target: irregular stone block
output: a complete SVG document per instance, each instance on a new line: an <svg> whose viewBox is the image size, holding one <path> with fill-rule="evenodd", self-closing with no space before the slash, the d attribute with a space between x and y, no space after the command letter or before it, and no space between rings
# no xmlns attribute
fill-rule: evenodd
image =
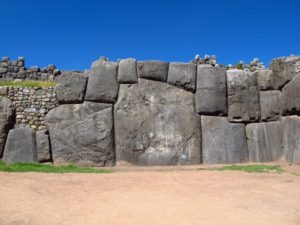
<svg viewBox="0 0 300 225"><path fill-rule="evenodd" d="M115 137L116 153L117 162L125 161L132 164L143 165L175 165L179 163L184 164L199 164L201 160L200 154L201 148L200 118L194 113L193 94L165 83L143 79L139 79L138 84L133 84L129 85L123 84L120 87L119 99L114 108Z"/></svg>
<svg viewBox="0 0 300 225"><path fill-rule="evenodd" d="M0 97L0 159L2 156L3 152L7 135L9 131L13 124L14 111L13 102L9 99L6 97Z"/></svg>
<svg viewBox="0 0 300 225"><path fill-rule="evenodd" d="M6 86L1 86L0 89L0 96L7 96L8 92L8 87Z"/></svg>
<svg viewBox="0 0 300 225"><path fill-rule="evenodd" d="M285 115L300 114L300 74L296 76L282 89L282 114Z"/></svg>
<svg viewBox="0 0 300 225"><path fill-rule="evenodd" d="M196 75L197 67L195 64L191 63L171 63L170 62L169 67L167 82L175 86L191 92L195 92L196 84Z"/></svg>
<svg viewBox="0 0 300 225"><path fill-rule="evenodd" d="M7 139L3 156L3 160L5 161L12 162L35 162L37 161L36 140L35 131L29 128L17 128L10 130Z"/></svg>
<svg viewBox="0 0 300 225"><path fill-rule="evenodd" d="M205 116L201 116L202 140L202 147L203 163L206 164L229 163L238 163L247 162L248 158L248 152L246 139L245 124L229 123L225 117Z"/></svg>
<svg viewBox="0 0 300 225"><path fill-rule="evenodd" d="M231 70L227 70L227 80L228 102L228 120L231 122L253 122L257 121L260 117L259 100L259 96L257 86L257 80L255 74L247 72L242 70L233 69Z"/></svg>
<svg viewBox="0 0 300 225"><path fill-rule="evenodd" d="M148 60L150 61L146 61L138 62L137 66L138 68L138 77L148 79L166 82L167 80L169 63L160 61L152 60Z"/></svg>
<svg viewBox="0 0 300 225"><path fill-rule="evenodd" d="M65 163L74 163L87 166L109 166L114 164L115 160L113 137L112 104L85 102L81 104L75 104L61 105L58 107L53 109L47 114L46 119L49 129L52 152L53 161L58 164Z"/></svg>
<svg viewBox="0 0 300 225"><path fill-rule="evenodd" d="M272 91L261 91L259 92L260 98L260 102L261 120L264 121L272 121L277 120L280 118L281 110L281 92L276 90Z"/></svg>
<svg viewBox="0 0 300 225"><path fill-rule="evenodd" d="M138 82L137 73L137 63L135 59L130 58L128 59L124 59L119 62L118 71L118 82L121 83L136 83Z"/></svg>
<svg viewBox="0 0 300 225"><path fill-rule="evenodd" d="M98 65L98 66L92 68L92 69L89 76L87 88L85 98L86 101L98 102L109 103L113 103L116 101L118 93L119 85L117 81L117 66L118 64L114 62L100 61Z"/></svg>
<svg viewBox="0 0 300 225"><path fill-rule="evenodd" d="M277 89L281 88L295 76L300 74L300 57L296 56L292 56L294 57L284 57L275 59L274 58L270 64L270 68L273 72L273 81L274 79L276 86L275 84L276 89Z"/></svg>
<svg viewBox="0 0 300 225"><path fill-rule="evenodd" d="M197 87L195 97L195 104L196 112L200 114L209 115L227 115L227 103L226 80L226 70L221 67L214 67L206 65L202 65L198 66L197 73Z"/></svg>
<svg viewBox="0 0 300 225"><path fill-rule="evenodd" d="M260 90L274 90L279 89L279 88L282 84L282 83L281 79L275 76L272 70L266 69L260 69L259 71L258 69L255 73L257 77L257 82L259 91Z"/></svg>
<svg viewBox="0 0 300 225"><path fill-rule="evenodd" d="M51 159L51 154L49 137L48 132L47 130L41 130L36 132L36 140L37 154L38 162L49 162Z"/></svg>
<svg viewBox="0 0 300 225"><path fill-rule="evenodd" d="M83 102L87 84L87 79L89 78L84 76L80 73L70 72L72 73L63 73L56 78L57 83L56 90L57 98L59 102L60 103L64 104L71 103L79 103Z"/></svg>
<svg viewBox="0 0 300 225"><path fill-rule="evenodd" d="M283 150L285 155L285 159L290 163L296 164L300 164L300 117L298 116L289 116L287 117L282 117L283 127Z"/></svg>
<svg viewBox="0 0 300 225"><path fill-rule="evenodd" d="M253 123L246 125L247 142L248 146L249 157L249 161L254 162L270 162L279 160L283 156L282 135L282 125L280 121L275 122L259 123Z"/></svg>

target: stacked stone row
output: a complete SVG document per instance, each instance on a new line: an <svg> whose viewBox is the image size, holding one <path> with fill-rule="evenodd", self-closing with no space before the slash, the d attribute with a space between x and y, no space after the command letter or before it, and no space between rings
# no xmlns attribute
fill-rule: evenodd
<svg viewBox="0 0 300 225"><path fill-rule="evenodd" d="M9 57L2 57L2 59L0 63L0 79L9 80L19 79L23 79L53 81L57 75L58 75L62 72L60 70L56 69L56 66L51 64L44 68L41 68L37 66L33 66L30 68L26 68L25 65L25 59L24 57L20 57L16 60L10 60Z"/></svg>

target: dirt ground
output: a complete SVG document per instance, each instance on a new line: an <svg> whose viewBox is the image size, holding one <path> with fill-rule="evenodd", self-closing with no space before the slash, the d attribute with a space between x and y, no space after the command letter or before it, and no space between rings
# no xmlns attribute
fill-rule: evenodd
<svg viewBox="0 0 300 225"><path fill-rule="evenodd" d="M208 225L212 224L217 225L300 225L300 176L293 175L292 171L300 174L300 166L292 166L284 165L283 169L289 171L281 174L268 174L222 171L196 171L201 166L191 167L117 167L115 173L107 174L56 174L34 173L0 173L0 225L6 225L130 225L194 225L201 224Z"/></svg>

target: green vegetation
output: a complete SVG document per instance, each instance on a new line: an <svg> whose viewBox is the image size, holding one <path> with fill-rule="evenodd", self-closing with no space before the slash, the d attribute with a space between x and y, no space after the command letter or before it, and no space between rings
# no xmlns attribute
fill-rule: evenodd
<svg viewBox="0 0 300 225"><path fill-rule="evenodd" d="M2 161L0 161L0 171L7 172L34 172L55 173L109 173L113 172L111 170L94 168L75 166L77 165L67 165L55 166L36 163L6 163Z"/></svg>
<svg viewBox="0 0 300 225"><path fill-rule="evenodd" d="M12 81L0 81L0 86L6 86L23 87L52 87L56 85L56 83L54 82L47 81L29 80L25 80L23 81L16 82Z"/></svg>
<svg viewBox="0 0 300 225"><path fill-rule="evenodd" d="M223 171L227 170L236 171L252 172L261 173L281 173L285 171L279 166L277 165L227 165L229 166L225 166L217 168L201 168L197 170L206 170Z"/></svg>

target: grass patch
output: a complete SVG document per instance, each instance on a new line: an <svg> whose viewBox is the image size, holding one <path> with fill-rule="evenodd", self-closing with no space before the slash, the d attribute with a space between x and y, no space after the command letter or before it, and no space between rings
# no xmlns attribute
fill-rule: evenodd
<svg viewBox="0 0 300 225"><path fill-rule="evenodd" d="M54 173L109 173L113 172L111 170L94 168L84 167L77 166L72 164L68 165L55 166L36 163L23 163L19 162L15 163L6 163L2 161L0 161L0 171L7 172L33 172Z"/></svg>
<svg viewBox="0 0 300 225"><path fill-rule="evenodd" d="M0 81L0 86L6 86L23 87L51 87L56 86L56 83L54 82L46 81L28 80L24 80L19 82L9 81Z"/></svg>
<svg viewBox="0 0 300 225"><path fill-rule="evenodd" d="M279 166L277 165L227 165L229 166L225 166L217 168L201 168L197 170L206 170L223 171L227 170L232 171L240 171L252 173L281 173L285 171Z"/></svg>

